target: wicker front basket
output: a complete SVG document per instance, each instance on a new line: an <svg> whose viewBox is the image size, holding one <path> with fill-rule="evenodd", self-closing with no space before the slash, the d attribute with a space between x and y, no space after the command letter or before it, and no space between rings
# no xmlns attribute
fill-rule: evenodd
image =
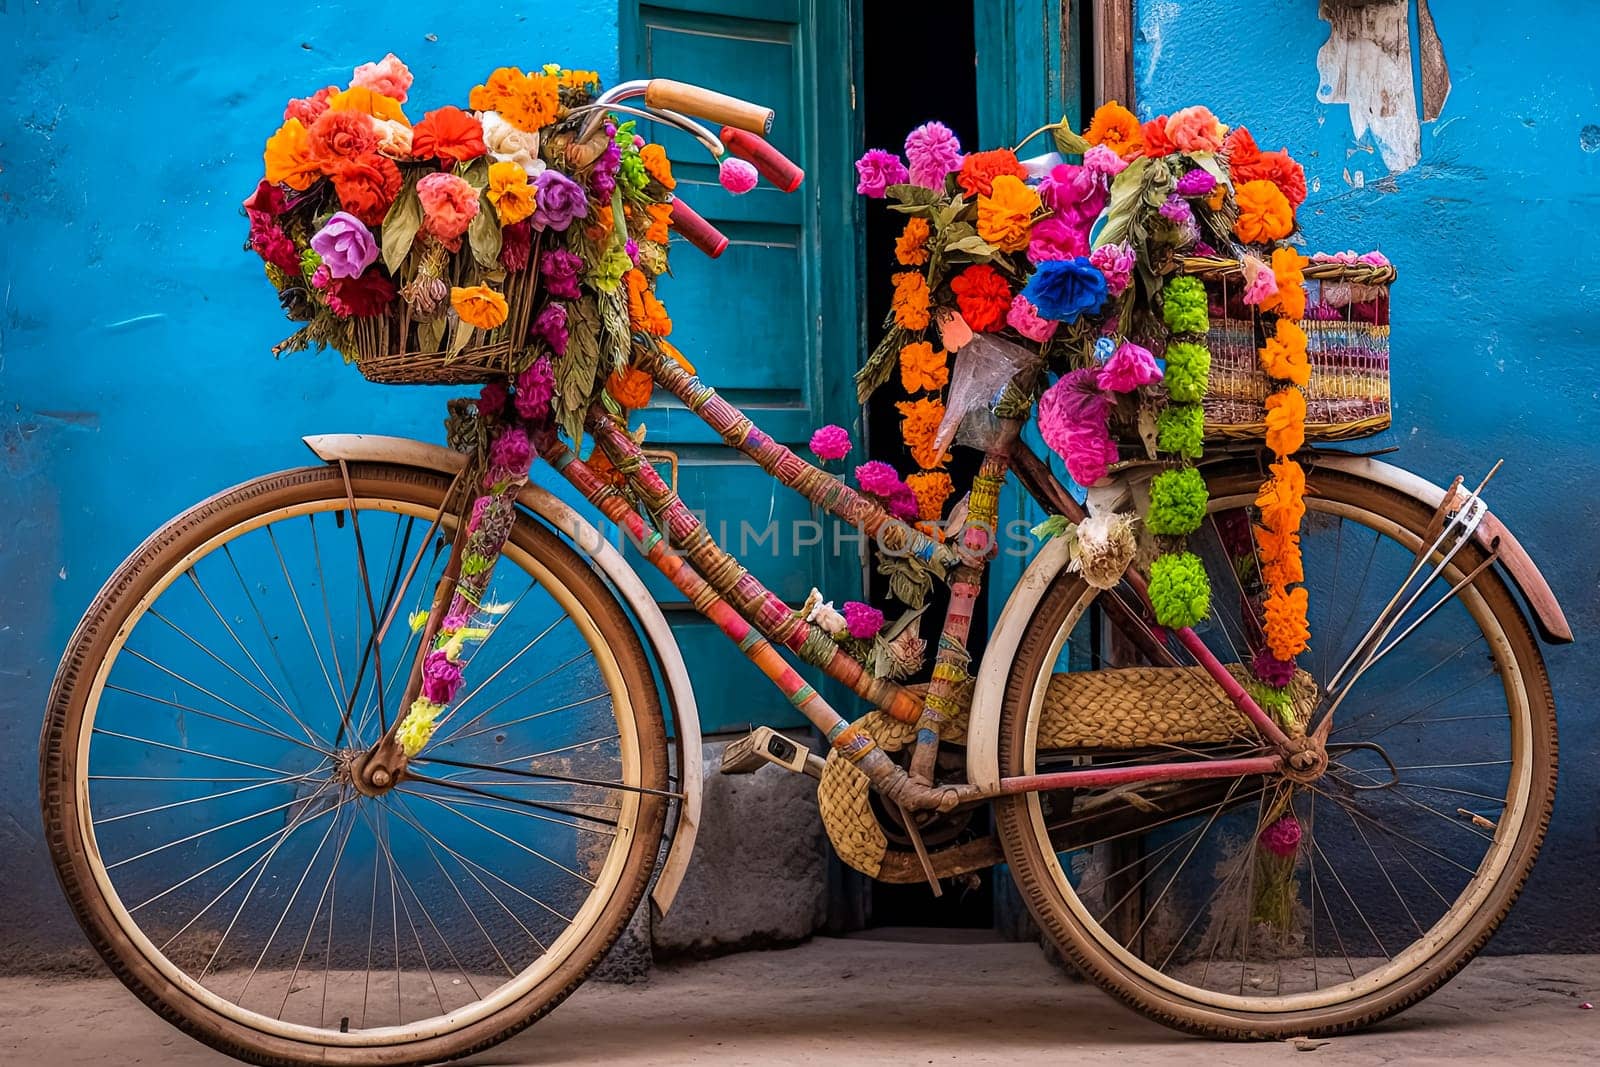
<svg viewBox="0 0 1600 1067"><path fill-rule="evenodd" d="M500 289L508 304L508 316L502 325L490 331L472 330L466 344L451 354L452 333L457 327L457 317L449 310L440 346L432 350L422 349L421 322L414 317L405 299L397 298L388 314L355 320L356 363L362 375L372 382L390 384L467 384L487 382L505 377L513 370L514 356L526 346L538 296L537 262L530 262L527 268L508 275ZM456 256L452 268L458 275L464 273L464 257ZM459 277L446 280L453 285L471 284Z"/></svg>
<svg viewBox="0 0 1600 1067"><path fill-rule="evenodd" d="M1306 317L1301 323L1309 338L1310 382L1303 390L1307 403L1306 434L1307 440L1342 440L1378 433L1391 425L1389 358L1389 286L1395 277L1394 267L1315 262L1305 269L1308 293ZM1220 440L1259 439L1265 435L1265 397L1281 387L1262 371L1257 354L1265 339L1254 308L1243 303L1244 279L1241 266L1234 260L1190 259L1183 261L1183 272L1201 278L1208 291L1211 321L1208 343L1212 358L1208 392L1204 400L1206 437Z"/></svg>

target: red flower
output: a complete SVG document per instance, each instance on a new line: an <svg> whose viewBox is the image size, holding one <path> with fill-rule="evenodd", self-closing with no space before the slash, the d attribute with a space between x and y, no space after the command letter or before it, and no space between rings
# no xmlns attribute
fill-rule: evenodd
<svg viewBox="0 0 1600 1067"><path fill-rule="evenodd" d="M295 117L309 128L318 117L328 109L328 98L340 89L335 85L329 85L320 90L312 96L290 100L285 109L283 117L285 121Z"/></svg>
<svg viewBox="0 0 1600 1067"><path fill-rule="evenodd" d="M1303 167L1291 158L1286 151L1257 152L1253 159L1243 163L1233 163L1231 173L1236 184L1256 180L1266 180L1276 185L1293 207L1297 208L1306 200L1307 189Z"/></svg>
<svg viewBox="0 0 1600 1067"><path fill-rule="evenodd" d="M371 317L383 314L395 297L396 289L392 281L377 270L372 270L357 278L332 279L328 291L329 307L340 317Z"/></svg>
<svg viewBox="0 0 1600 1067"><path fill-rule="evenodd" d="M279 186L262 179L252 194L244 201L243 206L248 217L254 225L258 220L269 222L287 210L287 198Z"/></svg>
<svg viewBox="0 0 1600 1067"><path fill-rule="evenodd" d="M1247 167L1255 163L1261 153L1249 130L1243 126L1236 126L1225 136L1223 152L1229 160L1232 173L1237 174L1240 167Z"/></svg>
<svg viewBox="0 0 1600 1067"><path fill-rule="evenodd" d="M378 136L371 117L361 112L345 110L337 111L329 110L320 115L309 127L311 151L318 157L329 160L336 158L353 159L375 150L378 144Z"/></svg>
<svg viewBox="0 0 1600 1067"><path fill-rule="evenodd" d="M398 168L393 161L373 151L352 159L337 159L331 163L331 176L342 207L369 226L380 225L402 186L402 179Z"/></svg>
<svg viewBox="0 0 1600 1067"><path fill-rule="evenodd" d="M531 221L526 219L501 229L502 241L499 259L502 267L509 273L514 273L527 268L531 253Z"/></svg>
<svg viewBox="0 0 1600 1067"><path fill-rule="evenodd" d="M990 196L994 178L1007 173L1021 179L1027 178L1027 172L1011 149L999 149L990 151L970 153L964 157L958 176L958 183L967 197Z"/></svg>
<svg viewBox="0 0 1600 1067"><path fill-rule="evenodd" d="M430 112L413 128L412 143L412 155L419 158L435 158L457 162L463 162L484 155L486 151L481 123L475 118L455 106L445 106Z"/></svg>
<svg viewBox="0 0 1600 1067"><path fill-rule="evenodd" d="M248 244L265 261L297 277L301 274L300 254L294 243L279 226L270 222L252 226Z"/></svg>
<svg viewBox="0 0 1600 1067"><path fill-rule="evenodd" d="M1005 323L1005 317L1013 296L1007 283L997 270L986 264L978 264L967 268L951 282L951 289L956 294L959 310L964 320L974 331L990 332L1000 329Z"/></svg>
<svg viewBox="0 0 1600 1067"><path fill-rule="evenodd" d="M1159 116L1141 126L1144 156L1152 158L1164 157L1171 154L1178 149L1167 133L1168 116Z"/></svg>

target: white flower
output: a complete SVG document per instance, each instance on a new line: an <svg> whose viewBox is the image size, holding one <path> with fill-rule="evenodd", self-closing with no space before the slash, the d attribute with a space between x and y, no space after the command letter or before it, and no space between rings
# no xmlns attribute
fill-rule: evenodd
<svg viewBox="0 0 1600 1067"><path fill-rule="evenodd" d="M520 130L494 111L484 111L479 114L485 144L490 158L497 162L513 161L519 164L531 178L544 170L546 165L539 157L539 133Z"/></svg>
<svg viewBox="0 0 1600 1067"><path fill-rule="evenodd" d="M1137 539L1133 531L1132 516L1124 514L1093 515L1076 526L1069 570L1080 572L1088 584L1099 589L1110 589L1118 583L1134 558L1137 547Z"/></svg>
<svg viewBox="0 0 1600 1067"><path fill-rule="evenodd" d="M412 150L412 131L410 127L396 120L375 120L374 124L379 138L377 149L381 154L397 160L410 159Z"/></svg>
<svg viewBox="0 0 1600 1067"><path fill-rule="evenodd" d="M818 626L831 637L843 636L847 629L845 617L836 610L831 601L822 601L819 593L813 592L818 599L806 616L807 623Z"/></svg>

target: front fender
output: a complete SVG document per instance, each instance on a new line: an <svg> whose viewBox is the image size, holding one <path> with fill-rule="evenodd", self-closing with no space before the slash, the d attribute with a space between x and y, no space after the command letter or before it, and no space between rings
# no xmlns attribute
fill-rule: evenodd
<svg viewBox="0 0 1600 1067"><path fill-rule="evenodd" d="M566 537L612 585L637 620L659 666L667 692L668 707L681 749L679 776L683 797L668 851L650 896L660 914L667 913L683 880L693 850L701 815L703 772L700 725L694 693L682 655L662 610L615 546L587 519L547 490L530 483L519 495L518 502ZM325 461L375 462L405 466L454 475L465 463L465 455L446 448L406 438L359 434L310 435L302 439L312 452Z"/></svg>
<svg viewBox="0 0 1600 1067"><path fill-rule="evenodd" d="M1005 686L1016 650L1050 584L1069 561L1069 539L1060 536L1047 542L1029 565L1005 605L988 643L974 690L968 730L967 771L971 782L986 791L999 790L998 740ZM1487 550L1499 552L1498 564L1523 598L1541 635L1549 643L1571 643L1572 630L1547 582L1527 552L1499 519L1489 512L1476 529L1475 539ZM1368 457L1318 453L1313 462L1318 467L1328 467L1393 488L1435 509L1445 498L1446 490L1408 471Z"/></svg>

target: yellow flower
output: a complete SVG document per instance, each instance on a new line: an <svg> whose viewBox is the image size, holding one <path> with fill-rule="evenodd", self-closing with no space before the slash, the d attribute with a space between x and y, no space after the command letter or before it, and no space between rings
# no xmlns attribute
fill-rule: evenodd
<svg viewBox="0 0 1600 1067"><path fill-rule="evenodd" d="M508 305L504 296L485 285L467 287L451 287L451 305L463 321L479 329L492 330L504 323L508 315Z"/></svg>
<svg viewBox="0 0 1600 1067"><path fill-rule="evenodd" d="M328 108L332 111L350 110L369 115L378 120L397 122L407 127L412 125L403 112L399 102L388 96L362 86L353 86L345 90L332 94L328 100Z"/></svg>
<svg viewBox="0 0 1600 1067"><path fill-rule="evenodd" d="M1038 194L1013 175L1003 174L993 178L991 195L978 197L979 215L977 227L980 237L1003 251L1016 252L1028 247L1032 214L1039 209L1041 202Z"/></svg>
<svg viewBox="0 0 1600 1067"><path fill-rule="evenodd" d="M520 164L512 161L491 163L488 174L489 182L487 190L488 198L495 207L502 225L512 225L530 216L536 208L535 188L528 180L526 172Z"/></svg>

